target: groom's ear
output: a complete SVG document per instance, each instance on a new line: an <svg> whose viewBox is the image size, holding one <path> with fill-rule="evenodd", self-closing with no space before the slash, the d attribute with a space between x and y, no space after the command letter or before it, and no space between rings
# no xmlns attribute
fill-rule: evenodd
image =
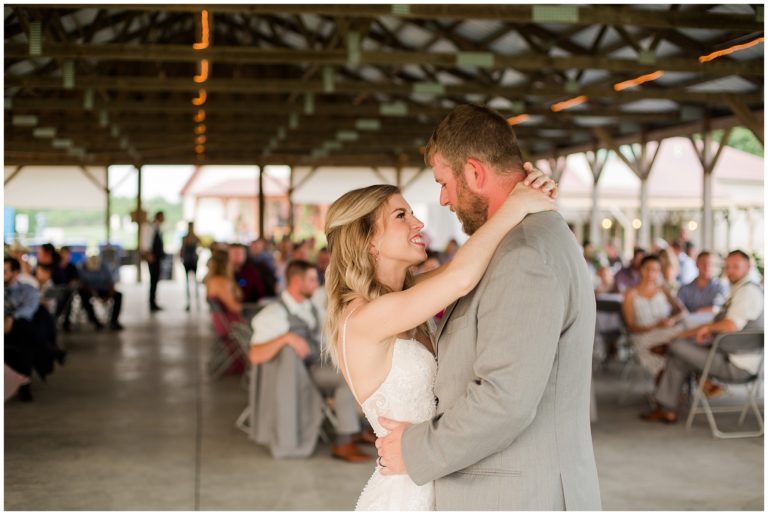
<svg viewBox="0 0 768 515"><path fill-rule="evenodd" d="M488 170L482 161L473 158L469 158L465 163L463 172L465 181L471 191L475 193L481 193L485 189L488 177Z"/></svg>

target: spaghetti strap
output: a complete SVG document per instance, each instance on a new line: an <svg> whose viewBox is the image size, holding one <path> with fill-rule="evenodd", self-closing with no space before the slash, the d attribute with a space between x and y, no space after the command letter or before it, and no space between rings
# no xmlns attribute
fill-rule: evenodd
<svg viewBox="0 0 768 515"><path fill-rule="evenodd" d="M360 404L358 397L356 393L350 373L347 360L346 351L346 335L347 323L349 319L359 306L351 310L351 311L347 316L344 322L342 330L342 359L344 363L345 370L350 389L356 401Z"/></svg>

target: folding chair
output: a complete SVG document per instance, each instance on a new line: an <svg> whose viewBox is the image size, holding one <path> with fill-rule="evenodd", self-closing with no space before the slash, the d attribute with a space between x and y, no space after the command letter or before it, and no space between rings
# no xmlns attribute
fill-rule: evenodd
<svg viewBox="0 0 768 515"><path fill-rule="evenodd" d="M208 299L214 331L217 335L217 345L212 346L208 364L208 370L211 377L217 378L229 370L243 370L249 361L249 353L251 334L251 328L245 323L232 321L228 318L224 307L218 300Z"/></svg>
<svg viewBox="0 0 768 515"><path fill-rule="evenodd" d="M248 392L248 404L238 417L235 423L236 427L251 437L252 433L251 428L255 427L256 413L255 407L257 402L257 396L259 376L261 366L252 364L249 371ZM331 405L332 393L319 388L318 390L323 399L321 407L324 419L328 421L335 430L338 428L338 419ZM330 442L330 438L321 426L319 434L321 439L328 445Z"/></svg>
<svg viewBox="0 0 768 515"><path fill-rule="evenodd" d="M686 423L686 429L690 430L695 414L705 414L714 437L725 439L732 438L758 437L763 435L764 431L763 419L756 398L762 380L764 355L764 331L740 331L742 332L725 333L717 335L713 342L694 395L692 404ZM751 354L760 353L760 361L757 373L752 376L745 381L731 384L747 384L747 399L742 406L724 406L712 407L703 392L712 364L719 349L728 354ZM713 413L727 413L740 412L738 426L742 425L750 408L758 423L759 429L755 431L734 431L726 432L719 429Z"/></svg>
<svg viewBox="0 0 768 515"><path fill-rule="evenodd" d="M598 299L596 302L596 310L601 313L614 314L618 317L619 323L618 327L606 332L606 335L616 337L617 354L622 354L618 351L624 351L626 357L620 373L620 382L622 386L622 392L619 397L618 402L619 405L624 405L628 397L634 390L633 374L635 370L643 371L631 340L631 335L628 330L623 314L621 301L613 300Z"/></svg>

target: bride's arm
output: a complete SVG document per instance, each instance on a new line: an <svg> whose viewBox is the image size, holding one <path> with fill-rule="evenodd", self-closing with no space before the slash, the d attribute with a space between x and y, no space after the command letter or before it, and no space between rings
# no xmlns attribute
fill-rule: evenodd
<svg viewBox="0 0 768 515"><path fill-rule="evenodd" d="M478 229L457 252L453 260L443 267L442 271L423 280L409 289L384 295L361 307L350 321L350 330L357 328L364 332L367 340L380 341L416 327L460 297L469 293L481 279L498 245L505 235L529 213L551 210L555 209L555 202L548 194L519 183L494 216Z"/></svg>
<svg viewBox="0 0 768 515"><path fill-rule="evenodd" d="M545 192L548 192L551 198L556 198L558 190L555 186L555 182L541 171L535 168L527 161L523 167L528 174L523 183L535 189L540 189ZM433 270L418 275L414 277L414 284L418 284L424 281L434 277L445 271L447 264L444 264Z"/></svg>

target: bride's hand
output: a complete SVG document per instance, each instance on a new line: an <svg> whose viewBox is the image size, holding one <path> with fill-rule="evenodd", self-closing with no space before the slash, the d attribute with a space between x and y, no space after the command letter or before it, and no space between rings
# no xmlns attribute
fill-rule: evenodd
<svg viewBox="0 0 768 515"><path fill-rule="evenodd" d="M555 210L557 207L555 200L543 187L538 189L531 186L527 186L523 183L518 183L513 189L509 196L505 201L502 208L524 215L538 212Z"/></svg>
<svg viewBox="0 0 768 515"><path fill-rule="evenodd" d="M558 185L556 181L545 175L542 171L537 169L529 162L525 162L523 167L527 175L523 182L526 186L530 186L537 189L540 189L545 192L549 192L551 198L556 199L558 192Z"/></svg>

